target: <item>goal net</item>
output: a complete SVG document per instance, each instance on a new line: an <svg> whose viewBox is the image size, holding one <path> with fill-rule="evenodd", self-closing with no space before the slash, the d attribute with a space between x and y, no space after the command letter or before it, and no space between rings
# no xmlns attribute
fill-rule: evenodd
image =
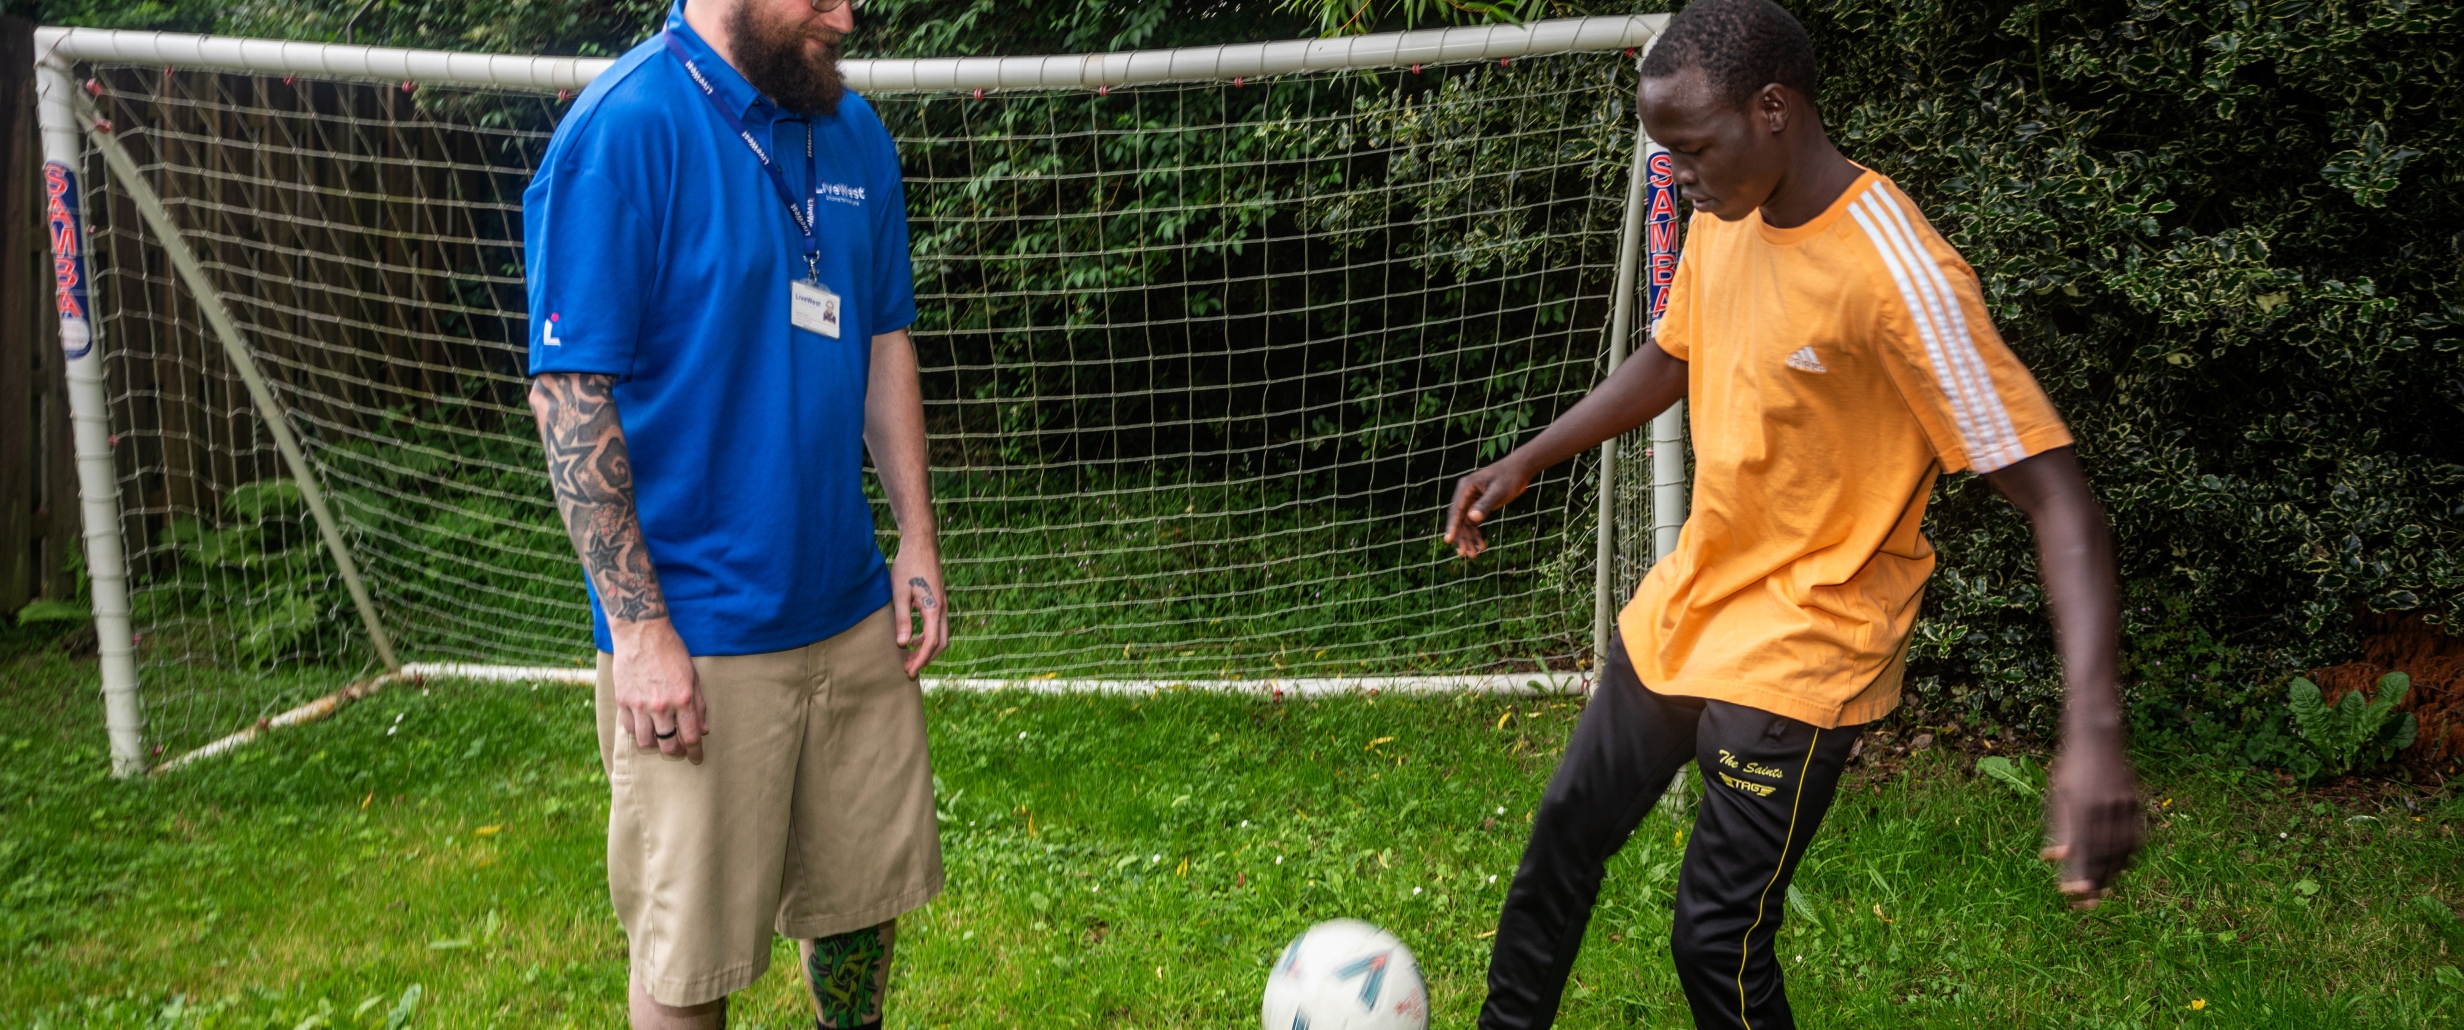
<svg viewBox="0 0 2464 1030"><path fill-rule="evenodd" d="M970 681L1169 682L1573 674L1591 657L1600 465L1589 456L1549 471L1488 530L1491 553L1466 563L1437 541L1452 481L1509 449L1583 395L1604 369L1634 148L1634 53L1649 22L1619 18L1588 47L1506 52L1454 29L1437 56L1238 76L1136 73L1144 54L1044 60L1023 84L1015 61L874 62L849 69L892 129L906 170L931 462L953 616L953 644L927 676ZM526 403L520 195L573 91L331 74L329 58L238 70L125 58L76 64L81 103L125 153L134 182L90 136L79 169L146 740L173 755L350 682L399 661L579 670L591 663L588 601L550 492ZM213 318L220 304L310 472L304 484ZM317 493L366 593L362 605L317 524ZM894 524L876 503L882 548L895 552ZM180 272L183 247L216 300ZM177 235L145 217L150 194Z"/></svg>

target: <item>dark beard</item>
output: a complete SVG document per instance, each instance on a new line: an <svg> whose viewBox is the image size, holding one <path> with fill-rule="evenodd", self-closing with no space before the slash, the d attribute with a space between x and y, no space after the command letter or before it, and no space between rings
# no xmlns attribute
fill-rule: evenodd
<svg viewBox="0 0 2464 1030"><path fill-rule="evenodd" d="M753 87L789 111L821 117L832 117L845 90L839 67L840 50L837 42L825 43L816 61L805 58L804 46L812 38L792 28L755 22L750 3L739 5L729 16L728 28L737 69Z"/></svg>

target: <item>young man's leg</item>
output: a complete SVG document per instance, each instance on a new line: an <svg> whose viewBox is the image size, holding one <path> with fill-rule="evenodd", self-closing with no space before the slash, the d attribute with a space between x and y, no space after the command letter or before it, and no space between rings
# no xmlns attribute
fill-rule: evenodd
<svg viewBox="0 0 2464 1030"><path fill-rule="evenodd" d="M1527 846L1506 897L1494 943L1487 998L1477 1023L1484 1030L1533 1030L1551 1025L1600 887L1605 863L1616 853L1696 749L1694 741L1702 700L1653 694L1638 681L1620 641L1613 637L1601 676L1537 810Z"/></svg>
<svg viewBox="0 0 2464 1030"><path fill-rule="evenodd" d="M1784 913L1788 882L1828 808L1860 725L1825 729L1749 707L1712 700L1702 714L1696 744L1706 787L1679 878L1671 945L1697 1028L1791 1030L1794 1026L1773 944Z"/></svg>

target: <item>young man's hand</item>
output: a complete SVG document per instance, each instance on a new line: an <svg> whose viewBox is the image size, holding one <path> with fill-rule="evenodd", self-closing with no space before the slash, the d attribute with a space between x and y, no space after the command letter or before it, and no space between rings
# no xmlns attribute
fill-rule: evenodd
<svg viewBox="0 0 2464 1030"><path fill-rule="evenodd" d="M902 545L891 566L892 604L897 646L910 651L904 662L906 674L912 679L947 646L949 635L948 611L940 561L924 549Z"/></svg>
<svg viewBox="0 0 2464 1030"><path fill-rule="evenodd" d="M2037 544L2040 570L2066 678L2062 750L2053 770L2046 808L2047 843L2042 857L2060 864L2059 886L2079 908L2092 908L2102 899L2144 839L2143 816L2136 780L2127 761L2118 689L2118 620L2115 561L2110 529L2073 447L2063 446L2040 453L1986 474L1985 478L2029 517Z"/></svg>
<svg viewBox="0 0 2464 1030"><path fill-rule="evenodd" d="M2058 888L2073 899L2074 908L2093 909L2110 893L2109 886L2144 841L2144 810L2134 774L2117 741L2067 744L2053 766L2046 806L2047 842L2041 857L2058 865Z"/></svg>
<svg viewBox="0 0 2464 1030"><path fill-rule="evenodd" d="M1688 385L1688 365L1655 345L1646 343L1598 387L1532 439L1503 458L1459 480L1447 516L1443 537L1464 559L1475 557L1487 548L1481 526L1502 507L1523 493L1537 473L1601 442L1645 424L1684 396Z"/></svg>
<svg viewBox="0 0 2464 1030"><path fill-rule="evenodd" d="M611 656L612 685L622 732L643 750L657 750L670 757L683 757L696 766L703 761L702 739L709 735L704 694L686 648L667 618L636 622L611 621L614 650Z"/></svg>
<svg viewBox="0 0 2464 1030"><path fill-rule="evenodd" d="M1480 528L1488 517L1520 495L1528 488L1534 472L1510 455L1459 480L1450 507L1443 540L1454 545L1460 557L1473 559L1487 547Z"/></svg>

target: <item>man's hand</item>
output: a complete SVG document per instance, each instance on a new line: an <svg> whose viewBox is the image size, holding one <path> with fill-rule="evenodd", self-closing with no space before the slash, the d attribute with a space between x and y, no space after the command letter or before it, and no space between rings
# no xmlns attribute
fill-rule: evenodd
<svg viewBox="0 0 2464 1030"><path fill-rule="evenodd" d="M2144 841L2144 812L2135 777L2116 740L2101 742L2066 743L2053 767L2046 806L2047 842L2041 857L2059 865L2059 889L2073 899L2074 908L2093 909L2110 893L2109 885Z"/></svg>
<svg viewBox="0 0 2464 1030"><path fill-rule="evenodd" d="M928 452L918 370L911 337L903 329L873 337L865 411L865 440L898 530L898 553L891 565L892 608L898 645L910 652L904 663L906 674L912 679L946 647L949 638L947 605L931 501ZM921 628L912 625L920 615Z"/></svg>
<svg viewBox="0 0 2464 1030"><path fill-rule="evenodd" d="M1459 556L1472 559L1486 549L1480 526L1501 508L1524 492L1537 473L1597 444L1646 423L1684 397L1688 383L1687 364L1648 342L1598 387L1532 439L1498 461L1458 481L1446 521L1443 540L1454 545Z"/></svg>
<svg viewBox="0 0 2464 1030"><path fill-rule="evenodd" d="M613 376L550 372L534 379L529 399L542 435L551 485L571 539L594 586L612 638L611 667L622 729L641 747L700 764L707 725L703 697L689 655L673 627L636 510L629 450L613 395Z"/></svg>
<svg viewBox="0 0 2464 1030"><path fill-rule="evenodd" d="M2065 678L2062 749L2053 771L2046 803L2047 844L2042 857L2060 864L2059 885L2078 908L2094 908L2144 839L2141 804L2126 755L2118 690L2118 621L2115 562L2109 526L2073 448L2065 446L2039 453L1985 475L1986 480L2030 517Z"/></svg>
<svg viewBox="0 0 2464 1030"><path fill-rule="evenodd" d="M902 545L897 558L891 563L892 609L898 646L910 652L904 662L906 674L913 679L946 647L949 639L949 615L939 559L924 548Z"/></svg>
<svg viewBox="0 0 2464 1030"><path fill-rule="evenodd" d="M687 650L668 619L662 618L643 622L611 622L615 650L612 655L613 689L622 730L641 750L657 750L670 757L683 757L697 766L703 761L702 739L709 735L704 695Z"/></svg>
<svg viewBox="0 0 2464 1030"><path fill-rule="evenodd" d="M1454 545L1459 556L1467 559L1477 557L1487 546L1479 527L1495 512L1525 492L1534 473L1511 454L1506 458L1480 469L1458 481L1447 518L1444 540Z"/></svg>

